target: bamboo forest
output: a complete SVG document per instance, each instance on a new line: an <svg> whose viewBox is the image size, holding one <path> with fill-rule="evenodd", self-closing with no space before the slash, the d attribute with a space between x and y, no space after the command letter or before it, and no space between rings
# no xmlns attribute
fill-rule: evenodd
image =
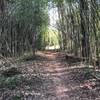
<svg viewBox="0 0 100 100"><path fill-rule="evenodd" d="M100 0L0 0L0 100L100 100Z"/></svg>

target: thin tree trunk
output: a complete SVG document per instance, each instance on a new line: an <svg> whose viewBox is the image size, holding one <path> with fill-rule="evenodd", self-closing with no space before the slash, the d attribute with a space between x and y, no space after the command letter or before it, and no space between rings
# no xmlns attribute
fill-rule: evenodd
<svg viewBox="0 0 100 100"><path fill-rule="evenodd" d="M82 57L84 57L88 60L86 61L89 61L90 51L89 39L89 35L88 28L89 27L88 24L88 17L87 19L88 15L88 8L89 10L87 0L80 0L80 4L79 2L80 8L80 15L81 23L81 27L82 41Z"/></svg>

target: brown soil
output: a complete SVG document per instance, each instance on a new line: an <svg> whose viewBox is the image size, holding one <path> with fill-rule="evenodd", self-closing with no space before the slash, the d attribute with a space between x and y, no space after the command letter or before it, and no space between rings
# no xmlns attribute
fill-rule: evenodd
<svg viewBox="0 0 100 100"><path fill-rule="evenodd" d="M17 80L19 80L15 85L11 84L7 85L2 83L1 85L0 83L0 100L100 100L100 85L96 86L96 84L92 82L89 81L94 79L86 73L85 69L86 66L80 63L76 64L71 64L71 61L70 64L65 60L65 54L60 52L38 52L37 55L36 60L31 61L27 61L19 63L18 65L20 69L21 71L22 69L22 74L21 74L14 76Z"/></svg>

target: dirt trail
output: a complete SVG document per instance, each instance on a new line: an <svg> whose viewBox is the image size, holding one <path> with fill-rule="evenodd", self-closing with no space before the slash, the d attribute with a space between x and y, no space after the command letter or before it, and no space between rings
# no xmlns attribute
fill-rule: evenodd
<svg viewBox="0 0 100 100"><path fill-rule="evenodd" d="M64 55L63 53L59 53L58 51L58 53L54 52L53 53L49 52L47 52L40 55L44 56L47 60L45 60L43 64L43 62L40 63L42 63L43 73L45 73L45 75L49 75L53 82L54 83L49 84L49 88L46 90L46 94L48 99L46 100L96 100L94 99L99 98L99 93L96 93L94 90L86 88L85 89L81 86L84 86L84 82L87 81L87 80L83 71L82 71L84 68L84 66L80 64L69 65L65 60Z"/></svg>
<svg viewBox="0 0 100 100"><path fill-rule="evenodd" d="M4 90L6 91L5 93L3 89L3 94L1 90L1 94L5 97L1 97L1 99L0 100L100 100L99 94L100 96L100 92L98 89L98 91L94 89L88 88L83 88L85 81L87 81L88 80L83 70L84 70L84 66L80 64L75 64L69 65L67 61L66 61L64 57L64 53L58 52L39 52L38 51L36 60L32 61L23 62L22 65L20 64L22 70L23 68L23 73L21 76L22 83L13 89ZM14 99L10 98L11 94L13 95L18 94L23 98L20 99ZM34 78L34 72L39 73L43 76L43 79L39 78ZM7 97L6 95L7 93Z"/></svg>

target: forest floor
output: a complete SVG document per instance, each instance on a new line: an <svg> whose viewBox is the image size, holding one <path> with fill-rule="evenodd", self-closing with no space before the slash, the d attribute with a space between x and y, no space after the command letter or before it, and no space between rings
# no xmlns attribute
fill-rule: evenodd
<svg viewBox="0 0 100 100"><path fill-rule="evenodd" d="M86 73L86 65L85 65L81 63L74 63L74 64L66 60L65 59L65 54L60 52L51 52L47 51L49 52L38 52L35 60L31 59L28 59L19 63L17 63L17 65L19 69L23 73L10 77L5 77L1 75L0 76L0 100L100 100L100 85L96 86L96 84L90 80L94 80L93 77L92 77L87 74Z"/></svg>

